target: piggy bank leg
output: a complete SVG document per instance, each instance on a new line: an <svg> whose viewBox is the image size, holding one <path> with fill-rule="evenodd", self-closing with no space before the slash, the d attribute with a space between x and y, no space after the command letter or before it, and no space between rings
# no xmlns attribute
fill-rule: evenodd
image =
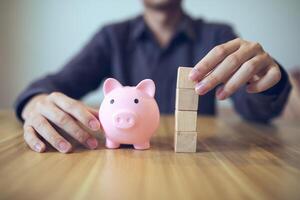
<svg viewBox="0 0 300 200"><path fill-rule="evenodd" d="M110 149L115 149L120 147L120 144L112 141L108 139L106 139L106 147Z"/></svg>
<svg viewBox="0 0 300 200"><path fill-rule="evenodd" d="M137 144L135 144L133 145L135 149L141 150L145 150L150 148L150 143L148 140L148 142Z"/></svg>

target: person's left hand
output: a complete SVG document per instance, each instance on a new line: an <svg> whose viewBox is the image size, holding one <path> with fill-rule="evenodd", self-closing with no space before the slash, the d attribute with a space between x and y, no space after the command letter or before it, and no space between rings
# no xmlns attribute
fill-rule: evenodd
<svg viewBox="0 0 300 200"><path fill-rule="evenodd" d="M279 67L269 54L265 52L259 43L246 41L238 38L213 48L202 60L201 60L195 65L189 76L189 78L197 83L195 87L196 92L200 95L203 95L218 85L224 83L221 87L217 89L216 95L219 100L222 100L227 98L235 92L242 86L248 83L247 88L247 92L252 93L256 93L264 91L275 85L281 78L281 73Z"/></svg>

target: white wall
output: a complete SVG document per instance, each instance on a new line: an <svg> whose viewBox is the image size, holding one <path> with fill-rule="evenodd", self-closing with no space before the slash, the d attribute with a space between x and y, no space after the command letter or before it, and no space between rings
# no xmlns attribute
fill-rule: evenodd
<svg viewBox="0 0 300 200"><path fill-rule="evenodd" d="M122 1L100 0L28 0L24 1L12 0L2 0L0 4L0 99L0 108L10 107L18 93L32 80L40 76L57 70L74 55L99 27L105 24L134 16L142 12L141 0ZM226 0L184 0L184 7L191 15L204 18L210 21L219 21L233 24L236 30L243 38L260 42L265 48L272 55L287 68L300 65L299 53L300 49L300 0L267 0L263 1L255 0L250 1ZM88 98L87 102L99 102L99 90Z"/></svg>

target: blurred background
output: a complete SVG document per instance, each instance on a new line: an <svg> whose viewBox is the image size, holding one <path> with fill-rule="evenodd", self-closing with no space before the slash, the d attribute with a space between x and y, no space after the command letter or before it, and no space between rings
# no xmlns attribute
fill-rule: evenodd
<svg viewBox="0 0 300 200"><path fill-rule="evenodd" d="M21 90L33 80L50 72L58 71L75 53L79 51L86 41L103 25L133 17L141 13L143 9L141 0L122 1L100 0L23 0L0 0L0 7L0 109L12 107L14 100ZM248 40L257 41L290 72L294 72L300 69L300 0L253 0L249 1L229 0L183 0L184 10L193 17L200 17L212 22L223 22L231 24L239 35ZM98 90L84 98L85 102L95 105L99 105L102 91ZM225 102L221 105L227 106L231 104Z"/></svg>

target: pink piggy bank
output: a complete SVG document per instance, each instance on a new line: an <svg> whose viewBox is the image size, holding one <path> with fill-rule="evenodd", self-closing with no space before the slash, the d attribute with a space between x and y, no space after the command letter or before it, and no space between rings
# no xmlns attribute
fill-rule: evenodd
<svg viewBox="0 0 300 200"><path fill-rule="evenodd" d="M157 104L154 98L155 90L155 85L153 81L149 79L142 80L136 87L123 86L115 79L109 78L104 82L103 91L105 96L99 111L99 118L106 137L106 148L118 148L122 144L133 144L134 148L142 150L150 148L150 139L159 125L159 120L160 116Z"/></svg>

